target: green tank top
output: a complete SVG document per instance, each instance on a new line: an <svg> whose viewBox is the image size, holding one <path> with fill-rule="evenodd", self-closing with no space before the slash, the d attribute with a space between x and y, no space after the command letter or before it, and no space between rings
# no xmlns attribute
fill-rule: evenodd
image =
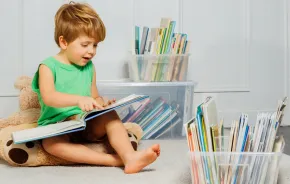
<svg viewBox="0 0 290 184"><path fill-rule="evenodd" d="M93 77L93 65L91 61L86 65L84 66L71 65L62 63L53 57L46 58L41 64L46 65L52 72L54 79L55 90L62 93L73 94L83 96L91 96L91 88ZM77 114L84 113L78 106L67 107L63 108L57 108L45 105L43 101L40 94L38 79L39 79L39 70L37 70L32 81L32 90L38 94L38 98L41 108L41 114L38 120L38 125L41 126L56 123L65 119L70 116Z"/></svg>

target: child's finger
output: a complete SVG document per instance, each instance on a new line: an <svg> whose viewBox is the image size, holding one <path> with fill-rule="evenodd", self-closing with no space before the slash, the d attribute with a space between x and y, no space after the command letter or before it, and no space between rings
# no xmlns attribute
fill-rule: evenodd
<svg viewBox="0 0 290 184"><path fill-rule="evenodd" d="M80 105L82 106L80 107L82 111L85 111L85 109L84 105Z"/></svg>
<svg viewBox="0 0 290 184"><path fill-rule="evenodd" d="M102 106L96 102L94 100L93 105L94 107L100 109L104 109L103 106Z"/></svg>
<svg viewBox="0 0 290 184"><path fill-rule="evenodd" d="M85 111L87 111L88 113L89 109L89 105L85 105Z"/></svg>
<svg viewBox="0 0 290 184"><path fill-rule="evenodd" d="M90 104L89 107L89 111L93 110L94 108L93 104Z"/></svg>
<svg viewBox="0 0 290 184"><path fill-rule="evenodd" d="M110 103L111 104L112 104L117 100L114 98L108 102Z"/></svg>

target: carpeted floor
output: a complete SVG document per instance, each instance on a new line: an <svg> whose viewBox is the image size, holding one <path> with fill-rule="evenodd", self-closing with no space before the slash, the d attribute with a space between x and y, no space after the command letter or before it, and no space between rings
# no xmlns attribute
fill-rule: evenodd
<svg viewBox="0 0 290 184"><path fill-rule="evenodd" d="M70 166L64 167L60 166L56 167L45 167L27 168L13 167L9 166L5 163L0 161L0 169L1 183L8 184L49 184L53 183L55 184L62 183L77 184L81 183L90 184L112 184L116 183L121 184L190 184L191 180L188 155L187 154L187 144L185 140L177 140L171 141L164 140L160 141L143 141L139 148L143 148L154 143L160 143L161 147L161 155L157 161L143 170L142 172L136 174L126 175L121 168L84 166L76 166L72 167ZM286 184L290 183L290 156L284 154L281 161L279 180L279 184Z"/></svg>
<svg viewBox="0 0 290 184"><path fill-rule="evenodd" d="M161 156L156 162L146 168L140 173L128 175L124 174L121 168L104 167L84 166L64 167L60 166L56 167L46 167L28 168L12 167L7 165L3 162L0 162L0 169L1 183L18 184L48 184L55 183L53 184L62 183L76 184L83 183L88 184L92 183L107 184L113 183L124 184L148 184L146 183L155 184L174 184L178 183L187 184L191 183L189 168L187 165L188 158L187 157L187 147L185 140L181 140L177 141L159 141L161 145ZM157 141L143 141L139 148L147 146L157 142Z"/></svg>

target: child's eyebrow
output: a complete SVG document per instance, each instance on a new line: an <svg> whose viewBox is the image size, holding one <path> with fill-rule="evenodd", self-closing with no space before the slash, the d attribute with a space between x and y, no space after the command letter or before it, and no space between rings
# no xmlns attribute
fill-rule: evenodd
<svg viewBox="0 0 290 184"><path fill-rule="evenodd" d="M89 44L93 43L94 44L99 44L97 42L93 41L82 41L81 44Z"/></svg>
<svg viewBox="0 0 290 184"><path fill-rule="evenodd" d="M91 41L83 41L80 43L84 44L88 44L93 42Z"/></svg>

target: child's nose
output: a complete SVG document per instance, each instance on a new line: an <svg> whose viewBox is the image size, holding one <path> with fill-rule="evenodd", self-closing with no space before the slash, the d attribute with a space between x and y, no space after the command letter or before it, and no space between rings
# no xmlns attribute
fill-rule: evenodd
<svg viewBox="0 0 290 184"><path fill-rule="evenodd" d="M88 51L89 54L93 54L94 52L94 48L90 48Z"/></svg>
<svg viewBox="0 0 290 184"><path fill-rule="evenodd" d="M90 46L88 50L89 55L90 54L94 54L96 49L92 46Z"/></svg>

